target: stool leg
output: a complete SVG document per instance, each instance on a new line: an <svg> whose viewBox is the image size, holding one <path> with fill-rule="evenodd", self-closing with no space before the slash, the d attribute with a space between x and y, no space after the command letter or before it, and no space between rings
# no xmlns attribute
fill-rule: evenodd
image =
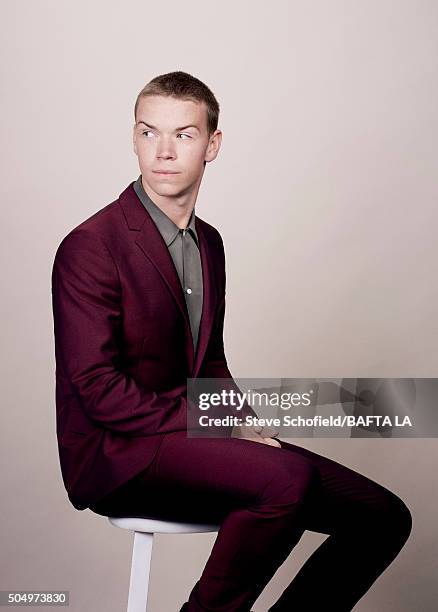
<svg viewBox="0 0 438 612"><path fill-rule="evenodd" d="M150 570L153 541L153 533L134 532L134 538L129 591L127 612L146 612Z"/></svg>

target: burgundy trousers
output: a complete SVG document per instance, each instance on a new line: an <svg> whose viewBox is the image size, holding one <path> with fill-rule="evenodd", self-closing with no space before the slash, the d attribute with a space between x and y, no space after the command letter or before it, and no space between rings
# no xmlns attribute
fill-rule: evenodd
<svg viewBox="0 0 438 612"><path fill-rule="evenodd" d="M363 475L328 458L280 439L281 448L238 438L188 438L183 430L165 436L152 465L89 509L102 515L148 517L191 522L220 523L220 528L208 560L183 609L189 612L248 612L272 576L297 544L306 529L329 535L307 560L269 612L346 612L351 610L398 554L408 538L412 527L411 513L403 501L388 489Z"/></svg>

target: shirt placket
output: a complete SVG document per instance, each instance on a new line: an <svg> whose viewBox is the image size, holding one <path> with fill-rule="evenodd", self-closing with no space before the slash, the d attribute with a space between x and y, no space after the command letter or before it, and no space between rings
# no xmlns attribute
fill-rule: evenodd
<svg viewBox="0 0 438 612"><path fill-rule="evenodd" d="M192 335L192 339L195 349L195 342L193 324L194 326L193 318L192 305L186 295L190 295L192 292L192 287L187 286L186 261L186 251L187 229L180 229L179 233L181 245L182 276L182 284L189 316L190 323Z"/></svg>

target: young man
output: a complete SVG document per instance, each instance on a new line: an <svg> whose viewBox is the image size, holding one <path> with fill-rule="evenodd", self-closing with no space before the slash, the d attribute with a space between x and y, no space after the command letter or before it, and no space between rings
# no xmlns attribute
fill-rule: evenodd
<svg viewBox="0 0 438 612"><path fill-rule="evenodd" d="M260 431L243 432L242 437L203 438L187 437L187 378L231 378L224 352L223 331L225 308L225 257L220 232L195 215L195 203L206 164L216 159L223 134L217 129L219 106L208 86L185 72L175 72L156 77L140 92L135 106L134 147L142 174L114 200L70 232L62 241L55 255L52 278L56 365L57 432L62 474L72 506L110 516L145 516L197 522L221 522L221 526L208 562L182 609L191 612L247 612L278 568L307 529L330 535L308 559L271 611L312 610L350 611L402 548L411 531L411 515L403 501L388 489L339 463L290 443L262 436Z"/></svg>

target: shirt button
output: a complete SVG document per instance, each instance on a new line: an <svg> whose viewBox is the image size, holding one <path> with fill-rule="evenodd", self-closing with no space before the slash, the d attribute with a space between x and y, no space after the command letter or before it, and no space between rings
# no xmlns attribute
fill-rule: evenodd
<svg viewBox="0 0 438 612"><path fill-rule="evenodd" d="M192 293L192 289L191 288L187 288L186 291L189 295L190 294Z"/></svg>

